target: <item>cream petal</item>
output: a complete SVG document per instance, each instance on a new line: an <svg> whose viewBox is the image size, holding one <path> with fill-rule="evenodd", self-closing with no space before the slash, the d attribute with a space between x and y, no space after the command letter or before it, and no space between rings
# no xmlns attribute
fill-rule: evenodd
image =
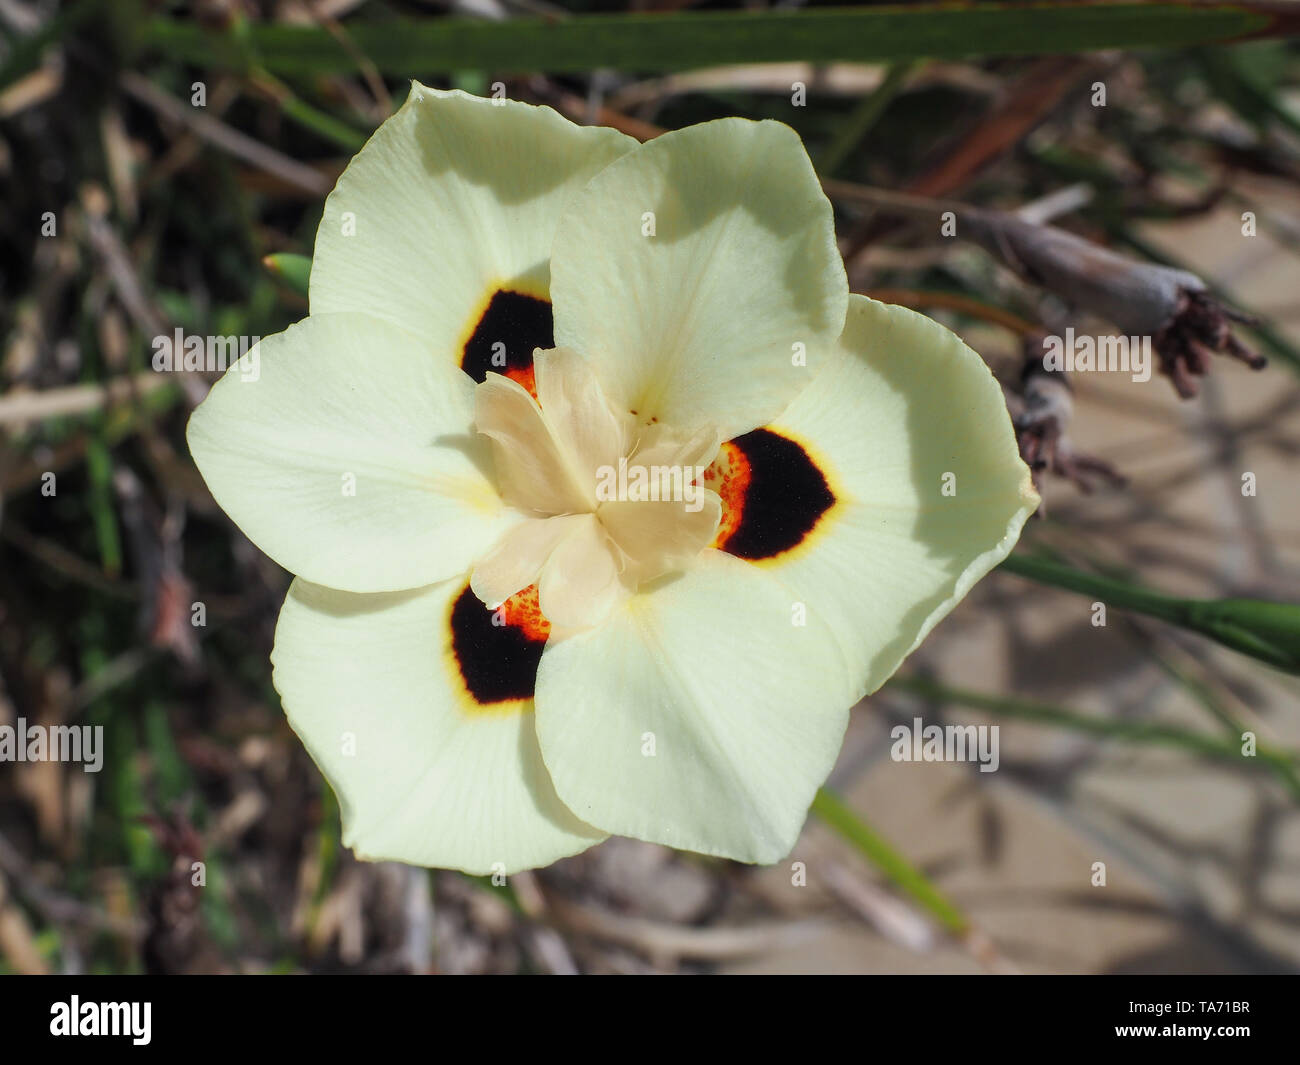
<svg viewBox="0 0 1300 1065"><path fill-rule="evenodd" d="M571 456L575 468L593 477L601 466L614 467L627 450L631 414L613 410L601 389L594 372L579 355L567 348L536 352L534 363L538 402L554 437L567 455Z"/></svg>
<svg viewBox="0 0 1300 1065"><path fill-rule="evenodd" d="M613 607L626 593L620 581L615 552L607 534L594 515L586 514L574 517L574 525L554 550L542 571L538 584L540 610L555 628L564 631L586 629L602 623Z"/></svg>
<svg viewBox="0 0 1300 1065"><path fill-rule="evenodd" d="M583 520L582 516L572 515L544 518L529 518L510 529L501 539L474 567L470 583L474 594L488 606L494 609L515 594L534 584L557 546L569 535L579 530Z"/></svg>
<svg viewBox="0 0 1300 1065"><path fill-rule="evenodd" d="M543 757L560 796L577 816L610 832L680 848L752 862L772 862L790 852L816 790L825 779L838 753L852 700L849 668L824 623L814 618L802 625L790 591L770 574L721 552L707 550L694 568L651 585L615 610L603 626L547 645L536 678L536 720Z"/></svg>
<svg viewBox="0 0 1300 1065"><path fill-rule="evenodd" d="M498 485L504 499L524 512L542 516L587 511L593 506L595 485L592 474L575 468L569 456L562 450L549 422L526 389L513 380L490 372L474 392L474 421L477 431L491 439Z"/></svg>
<svg viewBox="0 0 1300 1065"><path fill-rule="evenodd" d="M460 869L473 874L507 873L548 864L598 842L604 835L577 819L559 800L540 757L531 711L468 709L448 650L451 606L464 584L455 580L410 592L368 595L345 594L298 580L291 588L276 629L273 678L289 720L338 797L343 821L343 841L363 858Z"/></svg>
<svg viewBox="0 0 1300 1065"><path fill-rule="evenodd" d="M489 477L491 456L472 428L473 381L453 366L436 358L421 340L383 321L358 314L312 316L261 342L226 373L192 415L186 432L192 456L218 503L255 544L291 572L341 590L364 592L413 588L466 572L472 562L511 522Z"/></svg>
<svg viewBox="0 0 1300 1065"><path fill-rule="evenodd" d="M422 338L434 354L459 366L464 345L491 294L503 288L544 298L548 297L550 249L560 214L570 198L607 164L636 146L636 142L611 128L577 126L550 109L509 100L491 100L414 84L403 107L381 126L349 164L325 204L317 235L310 281L311 313L359 311L383 317Z"/></svg>
<svg viewBox="0 0 1300 1065"><path fill-rule="evenodd" d="M721 500L714 491L694 485L694 498L689 500L646 502L618 501L603 503L597 513L602 524L627 559L624 582L634 586L690 564L712 541L721 517Z"/></svg>
<svg viewBox="0 0 1300 1065"><path fill-rule="evenodd" d="M848 284L835 240L831 209L796 133L782 123L725 119L670 132L639 147L602 170L569 205L557 229L551 263L556 345L574 349L594 366L609 397L641 418L685 428L716 426L725 440L764 424L781 411L830 357L844 322Z"/></svg>
<svg viewBox="0 0 1300 1065"><path fill-rule="evenodd" d="M855 695L874 692L975 583L1008 555L1039 501L1019 452L1000 388L982 359L954 334L920 313L853 295L839 360L825 370L769 428L800 443L826 477L836 501L799 548L757 564L773 573L826 624L855 668Z"/></svg>
<svg viewBox="0 0 1300 1065"><path fill-rule="evenodd" d="M635 448L629 460L644 466L676 466L706 469L716 458L722 442L719 432L713 426L701 426L692 431L684 431L661 424L639 427Z"/></svg>

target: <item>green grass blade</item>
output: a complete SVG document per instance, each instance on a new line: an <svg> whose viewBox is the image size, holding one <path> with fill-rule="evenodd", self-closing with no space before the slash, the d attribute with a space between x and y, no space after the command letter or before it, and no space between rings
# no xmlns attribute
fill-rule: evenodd
<svg viewBox="0 0 1300 1065"><path fill-rule="evenodd" d="M500 21L442 18L373 21L351 20L345 25L352 43L384 74L420 77L469 70L573 72L601 68L666 70L737 63L801 60L902 62L909 59L1078 53L1110 48L1170 48L1262 37L1281 37L1300 33L1296 13L1262 0L1207 4L1178 0L1144 3L1102 3L1083 0L1052 0L1037 4L988 3L966 6L935 2L862 8L584 15L560 19L523 18ZM350 72L356 68L356 58L328 31L313 26L249 25L245 37L267 69L284 76ZM192 24L159 18L143 25L138 43L175 59L205 66L221 63L237 68L243 45Z"/></svg>
<svg viewBox="0 0 1300 1065"><path fill-rule="evenodd" d="M274 97L282 112L292 120L349 153L357 152L368 139L369 134L361 131L325 112L298 97L290 87L265 70L255 70L256 78Z"/></svg>
<svg viewBox="0 0 1300 1065"><path fill-rule="evenodd" d="M112 485L112 459L108 446L97 429L88 441L86 454L89 483L88 503L98 545L101 563L104 573L114 578L121 572L123 555L114 506L114 495Z"/></svg>
<svg viewBox="0 0 1300 1065"><path fill-rule="evenodd" d="M913 60L891 64L881 84L863 98L853 112L840 127L838 133L817 160L817 171L823 178L833 176L858 145L876 124L902 88L908 76L918 65Z"/></svg>
<svg viewBox="0 0 1300 1065"><path fill-rule="evenodd" d="M821 820L857 849L898 887L914 899L936 918L950 933L959 938L965 937L972 929L969 920L931 881L863 820L838 796L827 788L822 788L817 793L810 808Z"/></svg>

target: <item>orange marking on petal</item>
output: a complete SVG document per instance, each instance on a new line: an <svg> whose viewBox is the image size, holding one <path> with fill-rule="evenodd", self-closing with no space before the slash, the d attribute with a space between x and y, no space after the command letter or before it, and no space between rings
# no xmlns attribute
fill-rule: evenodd
<svg viewBox="0 0 1300 1065"><path fill-rule="evenodd" d="M534 584L511 597L499 608L508 626L518 628L529 640L545 642L549 637L551 625L540 609L538 585Z"/></svg>
<svg viewBox="0 0 1300 1065"><path fill-rule="evenodd" d="M761 427L722 445L727 464L719 469L723 483L716 489L723 500L723 516L713 545L738 557L757 562L780 556L804 543L837 501L824 474L803 444L786 435Z"/></svg>
<svg viewBox="0 0 1300 1065"><path fill-rule="evenodd" d="M704 472L705 484L719 494L722 504L721 519L711 547L722 548L739 527L743 518L745 498L751 479L751 469L749 461L739 446L729 441L723 444L718 458Z"/></svg>
<svg viewBox="0 0 1300 1065"><path fill-rule="evenodd" d="M525 367L506 369L504 375L522 386L537 400L537 395L535 377L535 369L533 365Z"/></svg>
<svg viewBox="0 0 1300 1065"><path fill-rule="evenodd" d="M550 623L540 612L536 585L517 594L495 610L488 610L467 585L452 604L448 621L451 638L446 652L460 683L462 703L468 712L513 712L530 708L534 690L537 667L550 630Z"/></svg>

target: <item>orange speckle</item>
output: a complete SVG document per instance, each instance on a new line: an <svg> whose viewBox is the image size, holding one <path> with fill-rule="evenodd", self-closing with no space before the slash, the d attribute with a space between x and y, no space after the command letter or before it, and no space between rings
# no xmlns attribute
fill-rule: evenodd
<svg viewBox="0 0 1300 1065"><path fill-rule="evenodd" d="M715 488L722 501L722 515L714 540L710 546L721 549L739 526L743 517L745 497L751 478L750 464L740 447L730 441L722 445L720 456L705 470L704 477L707 482L719 481Z"/></svg>
<svg viewBox="0 0 1300 1065"><path fill-rule="evenodd" d="M538 585L534 584L510 597L499 609L507 625L520 629L527 638L534 641L545 642L549 637L551 625L540 610Z"/></svg>

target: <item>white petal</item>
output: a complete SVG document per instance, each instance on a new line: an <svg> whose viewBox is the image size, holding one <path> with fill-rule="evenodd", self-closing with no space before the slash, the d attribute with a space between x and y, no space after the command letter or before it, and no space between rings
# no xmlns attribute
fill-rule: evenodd
<svg viewBox="0 0 1300 1065"><path fill-rule="evenodd" d="M596 367L607 393L641 417L688 429L713 425L728 439L765 423L781 411L829 357L843 324L847 295L845 272L834 238L831 209L796 133L780 123L724 119L665 134L618 160L596 175L564 213L553 246L551 263L556 345L574 348Z"/></svg>
<svg viewBox="0 0 1300 1065"><path fill-rule="evenodd" d="M380 320L357 314L313 316L258 344L218 382L190 419L187 436L193 457L218 503L259 547L288 570L313 581L348 591L384 591L416 587L463 573L510 523L488 474L492 465L483 440L472 433L472 381L416 338Z"/></svg>
<svg viewBox="0 0 1300 1065"><path fill-rule="evenodd" d="M619 413L612 409L601 388L594 372L580 356L567 348L536 352L534 366L538 401L555 438L572 459L577 469L588 474L594 492L594 471L603 466L616 467L619 458L626 454L631 416L626 412Z"/></svg>
<svg viewBox="0 0 1300 1065"><path fill-rule="evenodd" d="M637 142L609 128L576 126L550 109L507 100L496 101L414 85L402 109L381 126L351 162L326 202L316 241L310 284L312 314L348 310L380 315L420 336L436 354L459 364L463 346L491 294L502 287L542 298L548 297L550 248L559 216L568 199L609 162L633 148Z"/></svg>
<svg viewBox="0 0 1300 1065"><path fill-rule="evenodd" d="M610 536L627 558L628 567L623 580L633 586L689 564L712 542L721 514L721 501L716 493L697 485L691 488L696 497L691 500L648 502L616 501L602 504L597 514Z"/></svg>
<svg viewBox="0 0 1300 1065"><path fill-rule="evenodd" d="M787 553L757 564L772 571L825 622L855 667L856 696L875 691L980 578L1007 556L1038 502L1027 468L1020 459L1001 390L982 359L951 332L917 312L853 295L840 360L824 371L769 428L800 442L825 476L836 500L804 543Z"/></svg>
<svg viewBox="0 0 1300 1065"><path fill-rule="evenodd" d="M583 850L603 835L576 819L557 798L539 754L531 711L513 704L504 709L469 709L447 646L450 606L464 586L458 580L411 592L361 596L337 592L298 580L291 588L277 625L273 678L291 724L339 797L346 844L364 858L461 869L476 874L532 868Z"/></svg>
<svg viewBox="0 0 1300 1065"><path fill-rule="evenodd" d="M540 607L543 614L557 630L585 629L601 623L625 593L620 581L615 552L604 529L593 514L573 516L571 530L555 549L542 571L538 585Z"/></svg>
<svg viewBox="0 0 1300 1065"><path fill-rule="evenodd" d="M703 469L708 467L716 457L722 442L720 435L716 429L710 426L701 427L689 432L683 432L661 423L639 427L636 445L631 461L643 466L659 465L689 467Z"/></svg>
<svg viewBox="0 0 1300 1065"><path fill-rule="evenodd" d="M577 515L542 518L528 518L511 528L491 550L475 565L471 578L471 586L476 596L488 606L494 608L520 591L537 582L539 575L559 543L582 526L583 518Z"/></svg>
<svg viewBox="0 0 1300 1065"><path fill-rule="evenodd" d="M596 481L590 471L579 470L561 446L550 420L546 418L531 395L513 379L489 372L485 380L476 387L474 397L474 422L476 431L491 439L497 483L504 499L524 512L542 516L591 510Z"/></svg>
<svg viewBox="0 0 1300 1065"><path fill-rule="evenodd" d="M824 624L813 618L804 626L790 591L770 574L721 552L705 551L695 569L663 580L625 602L602 627L547 645L536 684L537 729L545 762L563 802L581 818L606 830L671 846L753 862L772 862L790 852L814 794L828 774L839 749L852 700L848 667Z"/></svg>

